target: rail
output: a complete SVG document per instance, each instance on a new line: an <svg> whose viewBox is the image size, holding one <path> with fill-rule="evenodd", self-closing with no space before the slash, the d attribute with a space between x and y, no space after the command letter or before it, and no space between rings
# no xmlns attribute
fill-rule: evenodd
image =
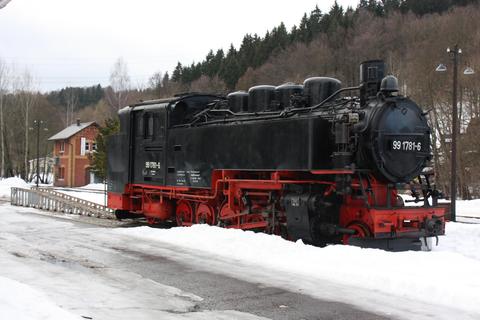
<svg viewBox="0 0 480 320"><path fill-rule="evenodd" d="M30 207L44 210L62 212L69 214L83 215L106 219L114 219L116 218L113 210L105 206L99 204L75 197L49 189L39 188L26 189L13 187L11 189L11 205Z"/></svg>

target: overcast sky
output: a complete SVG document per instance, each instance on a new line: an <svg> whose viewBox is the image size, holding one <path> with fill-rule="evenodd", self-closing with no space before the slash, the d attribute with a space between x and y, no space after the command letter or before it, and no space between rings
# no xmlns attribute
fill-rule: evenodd
<svg viewBox="0 0 480 320"><path fill-rule="evenodd" d="M323 12L328 11L335 0L243 0L239 1L217 0L156 0L13 0L0 11L0 58L15 65L20 70L27 66L37 78L38 87L43 91L56 89L68 86L85 86L100 83L107 86L112 65L121 56L127 63L133 86L144 84L155 71L172 71L178 60L185 64L203 60L209 49L228 48L232 42L237 48L246 32L262 35L283 21L289 29L299 22L304 12L310 12L317 4ZM338 0L340 5L356 7L358 0Z"/></svg>

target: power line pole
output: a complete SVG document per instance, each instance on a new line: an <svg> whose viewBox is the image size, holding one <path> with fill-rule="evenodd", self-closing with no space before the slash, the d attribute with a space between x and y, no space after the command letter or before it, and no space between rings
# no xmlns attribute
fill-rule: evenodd
<svg viewBox="0 0 480 320"><path fill-rule="evenodd" d="M40 128L40 124L43 122L40 120L35 120L34 122L36 126L37 139L36 140L36 186L38 189L39 185L39 146Z"/></svg>
<svg viewBox="0 0 480 320"><path fill-rule="evenodd" d="M457 92L458 82L458 63L459 55L462 51L458 47L458 45L455 45L453 50L447 50L452 55L453 63L453 85L452 108L452 128L451 151L451 207L451 221L456 221L456 214L457 180L456 168L457 166L457 146L458 124Z"/></svg>
<svg viewBox="0 0 480 320"><path fill-rule="evenodd" d="M39 187L40 171L40 162L39 164L40 156L40 130L42 125L44 125L44 131L48 131L49 130L45 127L46 122L41 120L34 120L34 125L37 127L33 128L30 128L30 130L35 130L36 128L36 185L37 189ZM46 168L46 154L44 158L44 164Z"/></svg>

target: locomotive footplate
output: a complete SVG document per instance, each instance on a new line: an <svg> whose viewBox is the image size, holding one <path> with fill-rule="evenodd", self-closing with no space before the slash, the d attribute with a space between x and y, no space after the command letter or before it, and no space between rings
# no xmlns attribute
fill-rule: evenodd
<svg viewBox="0 0 480 320"><path fill-rule="evenodd" d="M388 251L396 252L407 251L422 251L422 242L420 238L405 238L383 239L359 238L351 237L348 242L349 245L357 246L363 248L380 249Z"/></svg>

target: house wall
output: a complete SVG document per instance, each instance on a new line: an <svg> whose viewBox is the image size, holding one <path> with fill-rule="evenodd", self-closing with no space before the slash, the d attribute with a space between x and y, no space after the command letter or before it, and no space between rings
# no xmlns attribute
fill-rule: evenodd
<svg viewBox="0 0 480 320"><path fill-rule="evenodd" d="M85 178L90 167L90 159L93 149L92 147L98 133L97 125L91 125L71 137L67 140L57 140L54 145L54 157L59 157L59 164L54 166L54 186L65 187L77 187L85 185L90 182ZM89 144L89 150L85 150L85 154L81 155L81 139L84 137ZM59 176L59 168L65 167L65 174L63 180ZM65 141L65 150L61 153L60 148L62 141Z"/></svg>

